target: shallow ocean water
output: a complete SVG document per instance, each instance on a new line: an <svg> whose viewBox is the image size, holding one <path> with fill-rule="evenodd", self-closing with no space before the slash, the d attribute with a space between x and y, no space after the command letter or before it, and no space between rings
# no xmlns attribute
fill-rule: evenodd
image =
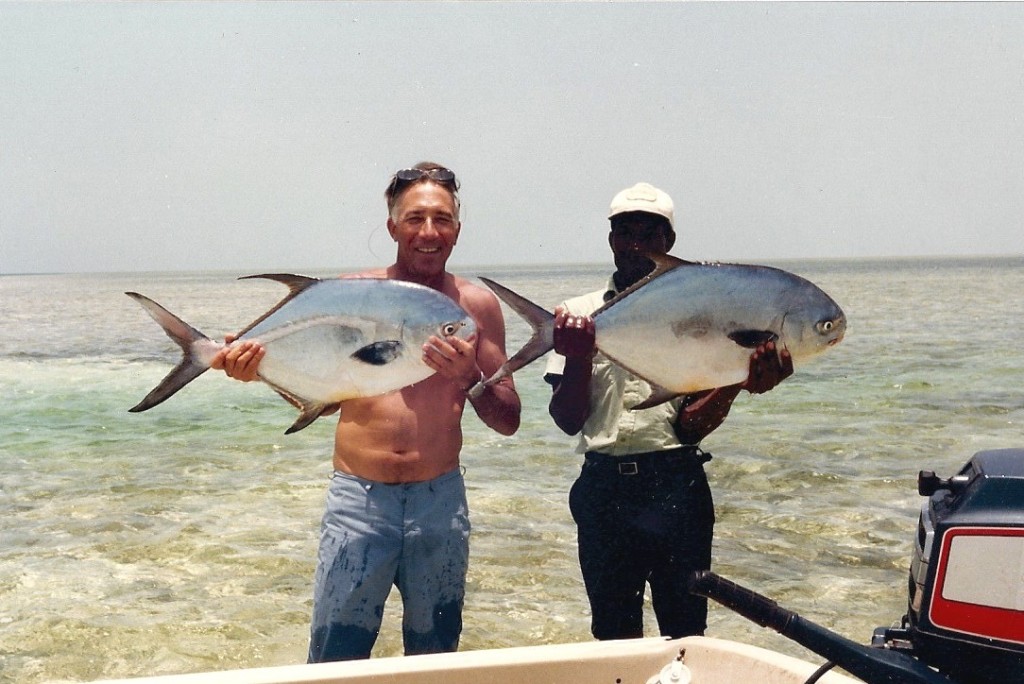
<svg viewBox="0 0 1024 684"><path fill-rule="evenodd" d="M220 273L0 276L0 535L0 682L88 681L92 679L304 662L316 540L329 469L331 424L324 420L295 435L283 435L295 412L268 388L205 375L162 406L138 415L126 411L166 374L177 355L172 344L123 290L146 293L213 337L239 329L279 299L284 288ZM784 262L777 264L817 282L843 306L850 320L846 340L765 396L740 396L727 423L705 441L718 517L713 569L854 640L866 643L875 627L896 623L905 611L907 567L921 499L915 492L918 469L951 475L977 450L1024 446L1024 296L1024 258ZM524 405L522 429L512 438L499 437L468 416L464 460L474 527L462 650L589 640L588 608L575 556L575 534L565 498L581 461L546 414L547 392L539 362L515 374ZM566 297L602 286L608 266L461 269L468 275L486 275L550 308ZM709 635L746 641L818 661L808 651L713 604ZM393 594L375 656L400 655L400 603ZM527 325L507 310L508 347L516 350L528 335ZM647 634L657 633L650 613Z"/></svg>

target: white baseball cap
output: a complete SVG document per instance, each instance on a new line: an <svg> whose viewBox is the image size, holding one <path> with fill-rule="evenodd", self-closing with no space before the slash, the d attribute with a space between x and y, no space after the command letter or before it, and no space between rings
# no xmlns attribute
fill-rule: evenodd
<svg viewBox="0 0 1024 684"><path fill-rule="evenodd" d="M647 183L641 182L618 193L612 200L608 216L609 219L617 215L629 212L645 212L654 214L664 217L674 229L673 219L674 205L672 200L667 193Z"/></svg>

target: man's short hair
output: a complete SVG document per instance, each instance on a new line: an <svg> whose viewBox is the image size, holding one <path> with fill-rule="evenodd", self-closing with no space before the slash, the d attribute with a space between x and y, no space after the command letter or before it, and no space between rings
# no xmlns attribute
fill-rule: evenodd
<svg viewBox="0 0 1024 684"><path fill-rule="evenodd" d="M451 195L458 211L460 204L458 193L459 189L459 183L454 173L447 168L434 162L423 161L410 168L397 171L392 177L385 191L385 197L389 214L393 212L399 198L408 188L416 184L426 182L433 182L445 188Z"/></svg>

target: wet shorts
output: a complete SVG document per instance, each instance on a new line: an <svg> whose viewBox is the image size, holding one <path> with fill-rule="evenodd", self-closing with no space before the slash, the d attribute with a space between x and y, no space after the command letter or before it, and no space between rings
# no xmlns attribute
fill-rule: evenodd
<svg viewBox="0 0 1024 684"><path fill-rule="evenodd" d="M368 658L380 629L385 602L393 584L398 588L403 600L403 636L406 655L457 650L461 627L469 549L470 527L464 481L459 468L429 481L405 484L384 484L337 472L332 476L322 527L315 582L309 662Z"/></svg>

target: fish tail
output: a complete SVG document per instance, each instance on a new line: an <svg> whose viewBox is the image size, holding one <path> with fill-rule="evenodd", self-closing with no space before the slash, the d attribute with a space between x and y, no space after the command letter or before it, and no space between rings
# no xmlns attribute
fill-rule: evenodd
<svg viewBox="0 0 1024 684"><path fill-rule="evenodd" d="M520 350L510 358L489 378L485 381L485 385L491 385L542 356L553 348L554 315L531 301L509 289L489 279L482 277L480 279L505 303L530 324L533 330L532 336Z"/></svg>
<svg viewBox="0 0 1024 684"><path fill-rule="evenodd" d="M132 412L141 412L160 404L208 369L213 356L221 346L177 317L152 300L138 293L126 292L126 294L140 304L163 329L170 339L180 346L184 356L174 369L140 402L128 411Z"/></svg>

